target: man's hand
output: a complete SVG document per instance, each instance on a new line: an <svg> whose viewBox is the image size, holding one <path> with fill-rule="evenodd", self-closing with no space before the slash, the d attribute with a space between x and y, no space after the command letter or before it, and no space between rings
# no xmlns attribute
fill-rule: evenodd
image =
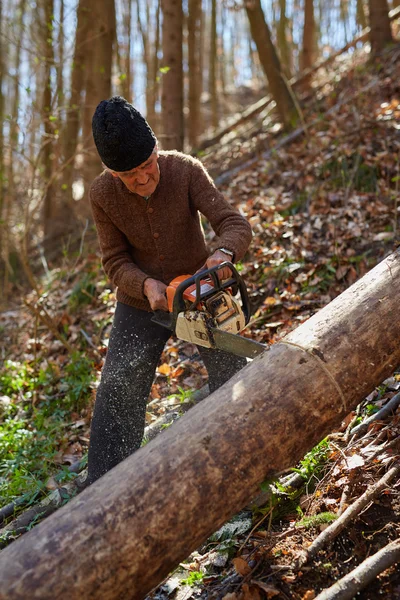
<svg viewBox="0 0 400 600"><path fill-rule="evenodd" d="M220 250L216 250L207 260L204 266L199 270L209 269L218 265L226 261L231 262L231 257L227 254ZM231 270L227 267L218 271L218 276L220 280L224 280L230 278L232 274Z"/></svg>
<svg viewBox="0 0 400 600"><path fill-rule="evenodd" d="M166 292L167 286L162 282L155 279L149 278L144 281L143 291L149 302L150 306L153 311L158 310L168 311L168 305L166 296Z"/></svg>

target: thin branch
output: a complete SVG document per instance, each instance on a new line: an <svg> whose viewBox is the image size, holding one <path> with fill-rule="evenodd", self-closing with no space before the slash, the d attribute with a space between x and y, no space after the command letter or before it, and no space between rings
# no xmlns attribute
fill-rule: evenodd
<svg viewBox="0 0 400 600"><path fill-rule="evenodd" d="M380 420L384 419L395 412L400 404L400 392L393 396L390 401L377 412L369 417L364 421L352 429L350 433L354 440L354 436L359 437L365 433L371 423Z"/></svg>
<svg viewBox="0 0 400 600"><path fill-rule="evenodd" d="M338 581L333 585L319 594L314 600L350 600L370 583L381 573L388 568L400 561L400 537L379 551L362 562L358 567Z"/></svg>
<svg viewBox="0 0 400 600"><path fill-rule="evenodd" d="M339 518L328 526L314 541L311 546L302 552L296 561L296 568L300 568L310 560L315 557L318 552L329 543L348 525L350 521L357 517L364 508L379 495L400 472L400 462L393 467L376 483L367 489L352 505L347 508Z"/></svg>

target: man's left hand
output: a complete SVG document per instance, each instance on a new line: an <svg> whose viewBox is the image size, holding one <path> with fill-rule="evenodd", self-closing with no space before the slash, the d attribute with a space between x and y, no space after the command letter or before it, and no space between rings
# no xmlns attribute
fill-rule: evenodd
<svg viewBox="0 0 400 600"><path fill-rule="evenodd" d="M199 270L208 269L219 265L224 262L231 262L231 257L220 250L216 250L207 260L204 266ZM223 268L218 271L218 276L220 280L224 280L230 278L232 274L231 270L227 267Z"/></svg>

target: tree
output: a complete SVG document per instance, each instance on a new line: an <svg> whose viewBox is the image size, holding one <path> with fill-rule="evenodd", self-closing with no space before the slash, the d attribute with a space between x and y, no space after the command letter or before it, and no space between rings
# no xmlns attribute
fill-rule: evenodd
<svg viewBox="0 0 400 600"><path fill-rule="evenodd" d="M218 108L217 85L216 76L217 54L217 11L216 0L211 0L211 17L210 42L209 65L209 92L211 104L211 123L213 128L216 129L218 125Z"/></svg>
<svg viewBox="0 0 400 600"><path fill-rule="evenodd" d="M357 0L356 19L358 24L361 28L363 31L367 26L367 21L365 13L364 2L364 0Z"/></svg>
<svg viewBox="0 0 400 600"><path fill-rule="evenodd" d="M140 5L140 0L137 0L137 16L138 26L142 37L143 49L143 57L146 70L146 106L147 112L146 116L149 123L154 129L156 125L156 103L158 92L158 83L157 79L158 65L158 55L160 43L160 0L156 0L155 11L151 12L150 2L146 2L144 6ZM143 13L146 17L146 22L143 24ZM155 17L155 28L152 24L153 17Z"/></svg>
<svg viewBox="0 0 400 600"><path fill-rule="evenodd" d="M201 20L202 0L189 0L188 27L188 53L189 85L188 99L189 109L188 132L188 142L193 149L197 146L200 132L200 100L201 90L200 67L200 34Z"/></svg>
<svg viewBox="0 0 400 600"><path fill-rule="evenodd" d="M286 0L279 0L280 13L278 26L277 31L277 40L280 57L283 70L286 78L290 79L292 70L292 53L288 41L287 37L288 33L288 19L286 13Z"/></svg>
<svg viewBox="0 0 400 600"><path fill-rule="evenodd" d="M304 17L303 40L302 49L300 59L300 66L301 70L309 69L313 67L314 61L315 36L314 1L315 0L305 0L304 5Z"/></svg>
<svg viewBox="0 0 400 600"><path fill-rule="evenodd" d="M42 105L42 114L44 134L42 141L43 169L45 188L44 194L43 217L43 223L44 235L45 241L49 235L54 234L53 220L55 211L54 184L53 180L54 168L54 130L52 110L53 102L52 92L51 71L54 65L53 31L54 9L54 4L53 0L43 0L43 5L44 19L41 23L42 27L42 53L44 60L44 87Z"/></svg>
<svg viewBox="0 0 400 600"><path fill-rule="evenodd" d="M79 0L77 11L77 23L75 35L75 42L71 76L70 93L67 109L66 122L62 137L63 141L62 203L66 207L66 211L73 215L74 209L73 204L72 187L74 176L75 159L78 145L79 134L82 124L82 94L84 90L85 82L85 75L87 68L88 47L92 42L90 34L90 27L91 21L89 0Z"/></svg>
<svg viewBox="0 0 400 600"><path fill-rule="evenodd" d="M88 13L90 20L91 43L86 45L87 63L85 86L85 101L82 126L83 132L83 147L85 152L83 170L83 176L86 193L93 180L101 171L101 163L93 141L91 124L94 111L99 102L111 96L111 78L113 54L113 49L116 31L115 8L114 0L86 0ZM91 214L88 203L84 202L81 206L81 215L91 218Z"/></svg>
<svg viewBox="0 0 400 600"><path fill-rule="evenodd" d="M368 0L369 12L370 40L372 52L377 53L383 50L385 46L393 42L390 21L388 13L389 13L388 4L387 0Z"/></svg>
<svg viewBox="0 0 400 600"><path fill-rule="evenodd" d="M292 128L297 120L297 110L292 96L288 89L288 85L283 76L279 59L272 41L270 31L265 19L261 4L261 0L249 0L245 2L245 6L250 25L251 34L256 45L262 67L267 77L270 90L276 104L278 114L286 129Z"/></svg>
<svg viewBox="0 0 400 600"><path fill-rule="evenodd" d="M162 107L163 130L162 145L164 149L173 149L182 150L184 142L183 93L183 67L182 63L183 17L182 2L178 0L162 0L163 23L162 32L163 67L161 108Z"/></svg>

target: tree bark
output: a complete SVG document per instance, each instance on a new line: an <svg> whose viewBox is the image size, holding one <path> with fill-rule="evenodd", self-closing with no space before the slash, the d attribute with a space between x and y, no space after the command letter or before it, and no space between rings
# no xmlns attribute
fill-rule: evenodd
<svg viewBox="0 0 400 600"><path fill-rule="evenodd" d="M52 222L55 210L55 191L53 182L54 162L53 156L54 138L54 125L52 121L52 104L53 98L51 76L51 70L54 65L53 30L54 10L54 4L53 0L43 0L44 22L41 23L42 49L45 65L44 86L42 106L42 114L44 133L42 141L42 154L44 182L45 188L44 194L43 215L43 227L45 239L49 237L53 229Z"/></svg>
<svg viewBox="0 0 400 600"><path fill-rule="evenodd" d="M201 0L189 0L188 29L188 57L189 79L189 89L188 98L189 108L188 139L189 143L192 148L197 147L200 131L200 96L201 92L200 85L200 64L199 60L200 48L200 25L202 5Z"/></svg>
<svg viewBox="0 0 400 600"><path fill-rule="evenodd" d="M367 20L364 7L364 0L357 0L356 17L357 24L361 27L362 30L366 28L367 26Z"/></svg>
<svg viewBox="0 0 400 600"><path fill-rule="evenodd" d="M370 36L370 40L372 52L375 53L381 52L385 47L387 45L393 42L390 23L388 3L387 0L369 0L369 14Z"/></svg>
<svg viewBox="0 0 400 600"><path fill-rule="evenodd" d="M182 2L178 0L162 0L163 24L162 31L163 67L169 70L162 75L162 96L161 100L162 110L162 118L164 124L162 142L162 147L167 150L172 149L183 150L184 138L183 93L182 40L183 17Z"/></svg>
<svg viewBox="0 0 400 600"><path fill-rule="evenodd" d="M211 124L214 130L218 127L218 109L217 86L216 76L217 68L216 70L217 62L217 9L216 0L211 0L211 10L210 33L209 71L209 82L208 86L211 106Z"/></svg>
<svg viewBox="0 0 400 600"><path fill-rule="evenodd" d="M0 556L0 598L10 600L32 598L70 600L101 598L107 600L122 598L140 600L213 532L257 494L261 482L294 464L321 439L339 425L344 417L400 364L400 321L397 317L400 288L400 251L396 251L322 310L248 365L221 388L181 418L161 435L120 464L45 521L4 550Z"/></svg>
<svg viewBox="0 0 400 600"><path fill-rule="evenodd" d="M315 37L315 29L314 6L314 0L305 0L304 9L304 18L303 39L302 50L300 60L300 70L311 69L314 63ZM310 86L310 78L306 78L304 84Z"/></svg>
<svg viewBox="0 0 400 600"><path fill-rule="evenodd" d="M86 92L82 126L84 155L83 174L85 193L83 200L79 205L79 210L82 217L91 219L92 215L87 197L87 193L93 180L102 171L101 162L94 144L91 125L93 114L99 102L111 96L111 77L113 50L116 32L115 11L115 0L88 0L88 13L90 20L90 31L92 38L90 45L86 45L87 62L85 88Z"/></svg>
<svg viewBox="0 0 400 600"><path fill-rule="evenodd" d="M288 19L286 13L286 0L279 0L280 11L280 15L277 30L277 40L278 46L281 62L282 67L285 74L286 78L290 79L292 71L292 52L289 46L287 35L288 35Z"/></svg>
<svg viewBox="0 0 400 600"><path fill-rule="evenodd" d="M250 25L251 34L257 47L258 52L263 69L267 77L270 90L275 102L279 116L286 129L292 129L297 121L297 112L296 107L287 85L282 75L281 65L271 38L271 34L262 9L260 0L247 0L245 6Z"/></svg>
<svg viewBox="0 0 400 600"><path fill-rule="evenodd" d="M79 0L77 11L77 21L70 90L70 97L67 105L66 124L63 133L63 159L64 157L61 191L61 198L62 212L70 215L69 221L65 222L71 225L73 221L75 207L72 192L72 186L74 181L75 159L78 145L79 133L82 123L82 93L84 89L85 75L87 68L87 58L88 48L93 42L90 27L91 22L89 0Z"/></svg>

